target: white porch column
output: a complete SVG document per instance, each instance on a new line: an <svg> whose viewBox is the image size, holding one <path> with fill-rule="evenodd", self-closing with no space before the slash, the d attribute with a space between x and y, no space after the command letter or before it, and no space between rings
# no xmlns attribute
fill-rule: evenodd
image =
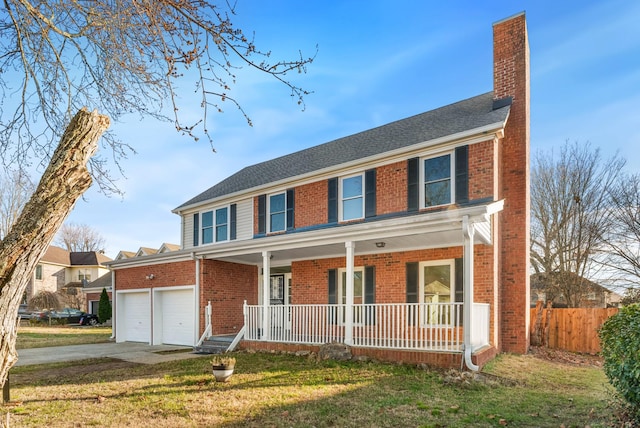
<svg viewBox="0 0 640 428"><path fill-rule="evenodd" d="M354 310L353 306L354 302L354 260L355 244L352 240L345 243L346 251L346 280L345 325L345 344L351 346L353 343L353 316Z"/></svg>
<svg viewBox="0 0 640 428"><path fill-rule="evenodd" d="M271 253L268 251L262 251L263 265L263 272L262 295L262 300L261 304L262 308L262 340L268 340L269 338L270 324L269 311L268 311L270 303L270 265Z"/></svg>
<svg viewBox="0 0 640 428"><path fill-rule="evenodd" d="M475 231L474 224L470 222L468 216L464 216L462 220L463 238L463 297L463 333L465 360L467 367L471 370L478 371L479 367L471 362L472 315L474 299L474 239Z"/></svg>

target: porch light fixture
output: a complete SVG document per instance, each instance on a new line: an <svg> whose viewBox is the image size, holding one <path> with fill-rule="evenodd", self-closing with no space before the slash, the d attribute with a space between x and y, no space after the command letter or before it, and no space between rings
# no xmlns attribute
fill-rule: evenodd
<svg viewBox="0 0 640 428"><path fill-rule="evenodd" d="M375 244L377 248L384 248L386 244L385 242L379 241L381 242L376 242Z"/></svg>
<svg viewBox="0 0 640 428"><path fill-rule="evenodd" d="M149 280L153 280L155 276L153 275L155 274L150 274L146 276L146 279Z"/></svg>

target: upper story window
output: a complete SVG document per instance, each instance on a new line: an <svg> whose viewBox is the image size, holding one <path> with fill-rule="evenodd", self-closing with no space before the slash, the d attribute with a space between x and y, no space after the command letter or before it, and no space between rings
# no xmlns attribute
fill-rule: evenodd
<svg viewBox="0 0 640 428"><path fill-rule="evenodd" d="M215 242L227 241L229 238L229 219L228 206L211 211L203 212L201 215L201 232L202 244L209 244Z"/></svg>
<svg viewBox="0 0 640 428"><path fill-rule="evenodd" d="M81 269L78 274L78 280L81 282L85 281L90 282L91 280L91 274L90 270L86 269Z"/></svg>
<svg viewBox="0 0 640 428"><path fill-rule="evenodd" d="M363 174L353 176L340 179L340 217L342 221L360 219L364 217L364 195Z"/></svg>
<svg viewBox="0 0 640 428"><path fill-rule="evenodd" d="M268 206L269 218L269 232L276 232L285 231L286 227L286 213L287 209L286 204L286 192L275 194L268 197L269 208Z"/></svg>
<svg viewBox="0 0 640 428"><path fill-rule="evenodd" d="M42 280L43 278L43 269L42 265L38 264L36 267L35 272L35 279L38 280Z"/></svg>
<svg viewBox="0 0 640 428"><path fill-rule="evenodd" d="M215 212L215 219L216 221L215 226L215 230L216 242L219 242L228 240L228 229L229 231L228 222L228 210L225 206L225 208L217 209Z"/></svg>
<svg viewBox="0 0 640 428"><path fill-rule="evenodd" d="M426 208L450 204L454 199L454 184L452 172L454 171L453 158L452 153L448 154L422 159L421 182L422 182L421 193L422 207Z"/></svg>

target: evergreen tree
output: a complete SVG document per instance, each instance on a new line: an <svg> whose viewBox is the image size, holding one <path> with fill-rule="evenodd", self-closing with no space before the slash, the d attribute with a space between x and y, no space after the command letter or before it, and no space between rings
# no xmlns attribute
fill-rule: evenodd
<svg viewBox="0 0 640 428"><path fill-rule="evenodd" d="M112 306L109 300L108 294L105 288L103 288L99 301L98 312L99 323L104 323L111 318L112 314Z"/></svg>

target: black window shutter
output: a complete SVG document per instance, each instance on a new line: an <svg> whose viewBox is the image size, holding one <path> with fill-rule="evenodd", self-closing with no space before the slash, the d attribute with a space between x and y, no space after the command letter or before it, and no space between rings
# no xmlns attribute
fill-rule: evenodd
<svg viewBox="0 0 640 428"><path fill-rule="evenodd" d="M375 304L375 266L365 266L364 275L364 304ZM364 316L364 320L365 324L370 325L375 324L375 307L367 307Z"/></svg>
<svg viewBox="0 0 640 428"><path fill-rule="evenodd" d="M266 195L259 195L258 198L258 234L262 234L266 233Z"/></svg>
<svg viewBox="0 0 640 428"><path fill-rule="evenodd" d="M337 304L337 269L329 269L328 272L328 304Z"/></svg>
<svg viewBox="0 0 640 428"><path fill-rule="evenodd" d="M418 296L419 268L419 264L416 262L410 262L406 264L406 303L419 303Z"/></svg>
<svg viewBox="0 0 640 428"><path fill-rule="evenodd" d="M294 213L295 203L295 194L294 189L288 189L286 192L286 229L291 230L295 228L294 221L295 217Z"/></svg>
<svg viewBox="0 0 640 428"><path fill-rule="evenodd" d="M375 266L365 266L364 278L365 284L365 289L364 304L375 304Z"/></svg>
<svg viewBox="0 0 640 428"><path fill-rule="evenodd" d="M370 169L365 172L365 218L373 217L376 216L376 169Z"/></svg>
<svg viewBox="0 0 640 428"><path fill-rule="evenodd" d="M463 302L464 306L464 266L462 257L455 259L455 296L455 302ZM459 325L463 326L463 310L461 307L459 314Z"/></svg>
<svg viewBox="0 0 640 428"><path fill-rule="evenodd" d="M328 180L328 223L336 223L338 220L338 178L332 178Z"/></svg>
<svg viewBox="0 0 640 428"><path fill-rule="evenodd" d="M407 161L407 191L408 211L417 211L419 208L419 162L419 158L415 157L417 158L412 158Z"/></svg>
<svg viewBox="0 0 640 428"><path fill-rule="evenodd" d="M328 302L331 306L337 304L337 269L329 269L328 272ZM338 313L339 309L336 307L329 307L327 316L330 323L333 324L337 324L338 320Z"/></svg>
<svg viewBox="0 0 640 428"><path fill-rule="evenodd" d="M199 244L199 213L195 213L194 215L193 213L193 246L198 246Z"/></svg>
<svg viewBox="0 0 640 428"><path fill-rule="evenodd" d="M468 146L463 146L461 147L457 147L455 151L455 203L462 204L469 202L468 187Z"/></svg>
<svg viewBox="0 0 640 428"><path fill-rule="evenodd" d="M230 207L230 233L229 231L230 240L235 240L236 238L237 222L237 208L236 204L231 204Z"/></svg>

